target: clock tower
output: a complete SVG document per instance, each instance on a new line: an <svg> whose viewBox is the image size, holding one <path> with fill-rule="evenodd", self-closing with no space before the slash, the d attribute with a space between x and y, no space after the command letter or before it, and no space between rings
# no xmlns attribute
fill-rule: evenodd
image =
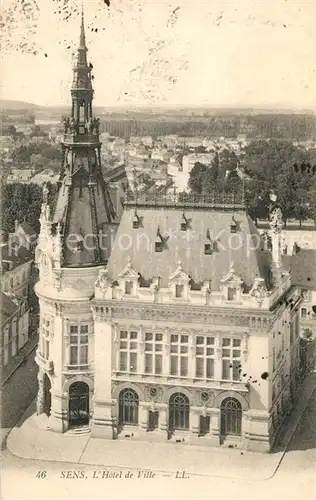
<svg viewBox="0 0 316 500"><path fill-rule="evenodd" d="M35 287L40 307L40 321L39 344L36 355L36 361L39 367L38 382L37 412L47 414L47 423L50 429L57 432L64 432L69 429L85 426L89 429L94 390L94 321L90 301L99 272L105 269L118 224L107 186L102 175L99 132L100 120L93 115L92 65L88 64L83 15L82 13L79 47L73 71L73 81L71 89L72 104L70 117L64 120L63 158L57 197L52 212L47 200L48 190L44 185L40 220L41 226L38 244L36 250L36 260L39 270L39 280Z"/></svg>

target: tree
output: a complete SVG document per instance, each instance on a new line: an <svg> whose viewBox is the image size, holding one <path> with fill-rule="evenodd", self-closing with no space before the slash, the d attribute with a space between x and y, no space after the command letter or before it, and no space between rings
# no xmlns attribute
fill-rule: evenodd
<svg viewBox="0 0 316 500"><path fill-rule="evenodd" d="M209 170L209 167L199 162L196 162L190 173L190 175L188 183L189 188L192 192L197 194L201 194L203 190L203 183L205 178L204 175L207 170Z"/></svg>

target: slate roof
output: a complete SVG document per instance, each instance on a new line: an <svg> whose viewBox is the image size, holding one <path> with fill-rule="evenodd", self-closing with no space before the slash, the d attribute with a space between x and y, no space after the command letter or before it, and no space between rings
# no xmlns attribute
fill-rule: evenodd
<svg viewBox="0 0 316 500"><path fill-rule="evenodd" d="M283 256L283 264L286 269L291 271L291 275L292 283L298 287L307 289L316 290L316 250L310 249L298 249L296 255L291 255Z"/></svg>
<svg viewBox="0 0 316 500"><path fill-rule="evenodd" d="M236 210L230 209L220 210L212 208L194 207L167 207L159 206L155 207L138 204L137 209L137 214L140 220L140 227L133 230L133 219L135 212L135 206L126 204L108 263L108 273L110 279L116 280L117 276L125 267L129 257L133 268L140 273L144 281L150 280L154 277L161 277L161 287L168 286L169 276L175 271L181 259L183 271L188 274L195 283L200 283L206 280L211 280L211 286L213 290L220 290L221 280L228 272L232 261L236 273L241 277L245 284L245 291L250 289L256 276L264 278L267 288L271 289L272 256L270 252L263 250L263 241L253 222L243 209ZM155 252L155 244L158 226L164 241L164 247L162 252ZM204 255L204 244L210 243L207 234L211 237L212 241L217 240L213 255ZM234 235L229 231L233 215L238 224L238 231ZM183 212L188 222L189 228L185 231L181 231ZM258 250L251 249L258 243Z"/></svg>
<svg viewBox="0 0 316 500"><path fill-rule="evenodd" d="M1 292L0 293L0 308L1 324L7 320L11 315L19 309L19 304L18 304L7 295L5 293Z"/></svg>
<svg viewBox="0 0 316 500"><path fill-rule="evenodd" d="M36 232L32 226L27 222L23 222L17 225L20 227L21 227L25 234L30 235L28 236L32 236L37 233Z"/></svg>
<svg viewBox="0 0 316 500"><path fill-rule="evenodd" d="M10 270L10 262L11 264L11 270L29 261L35 259L32 253L24 247L17 244L15 247L14 242L11 242L10 245L6 244L1 246L0 250L1 254L1 258L2 266L3 271L7 271Z"/></svg>

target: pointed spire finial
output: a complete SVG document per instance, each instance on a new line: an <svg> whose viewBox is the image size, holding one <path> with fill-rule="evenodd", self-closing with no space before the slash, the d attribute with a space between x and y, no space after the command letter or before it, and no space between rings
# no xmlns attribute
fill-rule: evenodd
<svg viewBox="0 0 316 500"><path fill-rule="evenodd" d="M80 44L79 48L82 49L86 49L85 36L84 19L84 12L83 3L82 1L81 8L81 21L80 38Z"/></svg>

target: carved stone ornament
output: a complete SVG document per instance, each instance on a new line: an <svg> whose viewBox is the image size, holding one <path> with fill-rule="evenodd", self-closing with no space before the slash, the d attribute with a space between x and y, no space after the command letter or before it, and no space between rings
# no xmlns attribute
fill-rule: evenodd
<svg viewBox="0 0 316 500"><path fill-rule="evenodd" d="M234 266L234 262L231 262L229 272L221 279L221 283L223 283L223 285L231 285L231 284L237 287L239 287L242 285L243 281L239 275L235 272Z"/></svg>
<svg viewBox="0 0 316 500"><path fill-rule="evenodd" d="M255 278L253 286L248 294L255 299L259 305L262 304L263 301L266 296L266 292L267 292L264 280L263 278Z"/></svg>
<svg viewBox="0 0 316 500"><path fill-rule="evenodd" d="M207 390L202 390L200 391L199 392L199 397L197 402L199 406L212 406L212 392L211 392Z"/></svg>
<svg viewBox="0 0 316 500"><path fill-rule="evenodd" d="M105 292L106 288L111 285L108 277L108 272L106 268L104 268L100 270L99 273L98 277L95 283L95 288L99 288L101 292Z"/></svg>
<svg viewBox="0 0 316 500"><path fill-rule="evenodd" d="M190 277L183 271L182 265L182 261L179 260L178 262L178 266L174 272L174 273L171 274L169 278L169 287L172 282L180 282L187 283L190 281Z"/></svg>
<svg viewBox="0 0 316 500"><path fill-rule="evenodd" d="M159 386L145 386L145 388L146 400L156 402L161 402L163 393L163 388Z"/></svg>
<svg viewBox="0 0 316 500"><path fill-rule="evenodd" d="M125 267L118 275L118 277L122 279L122 278L137 279L139 278L139 274L132 266L130 257L128 257L126 266Z"/></svg>

